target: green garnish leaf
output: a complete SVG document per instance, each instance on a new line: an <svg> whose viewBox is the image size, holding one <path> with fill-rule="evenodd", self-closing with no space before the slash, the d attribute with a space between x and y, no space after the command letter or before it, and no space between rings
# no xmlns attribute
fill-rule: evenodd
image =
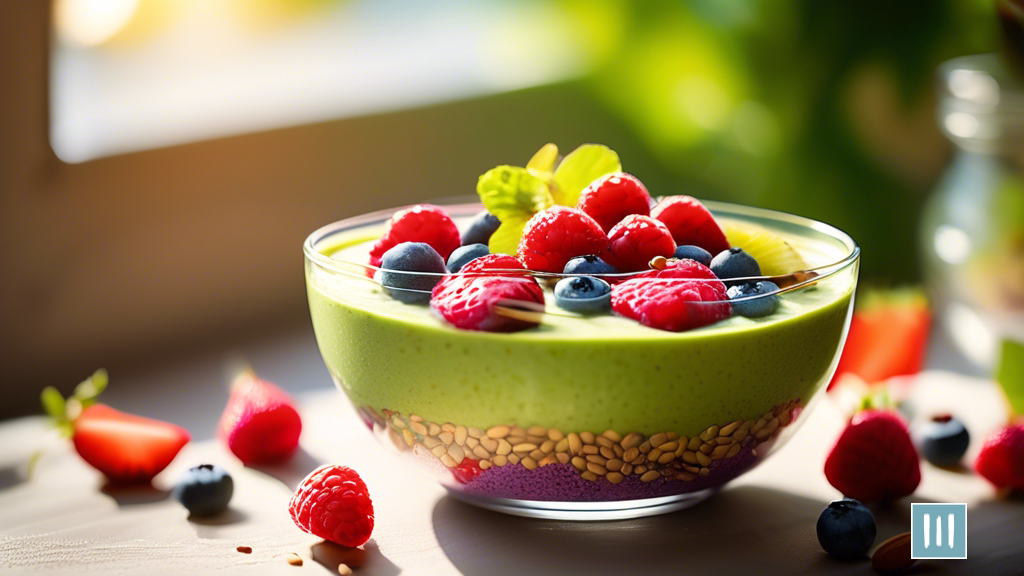
<svg viewBox="0 0 1024 576"><path fill-rule="evenodd" d="M499 166L483 174L478 181L477 192L486 209L503 223L515 220L528 220L532 215L553 205L554 201L546 182L530 173L526 168L510 166Z"/></svg>
<svg viewBox="0 0 1024 576"><path fill-rule="evenodd" d="M64 399L58 390L51 386L44 388L41 394L41 400L44 410L48 416L58 421L65 418L65 410L66 404Z"/></svg>
<svg viewBox="0 0 1024 576"><path fill-rule="evenodd" d="M502 254L515 255L525 226L530 218L521 216L506 220L503 219L499 227L492 235L489 241L489 251L493 254Z"/></svg>
<svg viewBox="0 0 1024 576"><path fill-rule="evenodd" d="M1007 339L1003 342L999 364L996 373L996 379L1000 385L1006 397L1014 415L1024 415L1024 344Z"/></svg>
<svg viewBox="0 0 1024 576"><path fill-rule="evenodd" d="M530 159L526 166L527 170L536 175L543 174L550 174L554 172L555 167L558 157L558 146L552 143L547 143Z"/></svg>
<svg viewBox="0 0 1024 576"><path fill-rule="evenodd" d="M621 171L621 164L617 153L606 146L595 144L583 144L565 157L554 172L554 179L555 185L553 193L557 203L571 207L575 207L582 191L595 180L610 173Z"/></svg>
<svg viewBox="0 0 1024 576"><path fill-rule="evenodd" d="M96 399L105 389L108 383L108 375L105 369L99 369L91 376L77 385L73 393L71 398L77 400L81 405L82 409L86 408L94 403Z"/></svg>

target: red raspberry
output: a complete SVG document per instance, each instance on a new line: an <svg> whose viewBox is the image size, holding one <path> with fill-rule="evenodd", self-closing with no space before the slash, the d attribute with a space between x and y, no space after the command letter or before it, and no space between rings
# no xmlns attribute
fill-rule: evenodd
<svg viewBox="0 0 1024 576"><path fill-rule="evenodd" d="M323 465L312 472L301 482L289 503L289 510L294 523L303 531L347 547L360 546L368 540L374 527L374 515L373 506L366 485L357 473L348 467L336 465Z"/></svg>
<svg viewBox="0 0 1024 576"><path fill-rule="evenodd" d="M1024 424L1005 426L988 437L977 459L975 466L976 471L998 488L1004 488L1008 487L1019 490L1024 490Z"/></svg>
<svg viewBox="0 0 1024 576"><path fill-rule="evenodd" d="M648 270L650 260L656 256L672 257L676 249L676 244L669 230L663 223L648 216L638 215L629 215L613 228L609 235L609 247L603 258L621 272Z"/></svg>
<svg viewBox="0 0 1024 576"><path fill-rule="evenodd" d="M612 305L614 310L621 315L638 321L645 326L676 332L704 326L729 317L731 312L725 285L715 277L708 267L689 259L669 262L666 268L641 274L612 287Z"/></svg>
<svg viewBox="0 0 1024 576"><path fill-rule="evenodd" d="M538 303L543 309L544 299L543 291L533 277L485 276L473 276L453 275L435 286L430 303L448 322L462 329L496 332L511 332L533 327L538 322L528 319L513 318L494 312L495 305L534 311Z"/></svg>
<svg viewBox="0 0 1024 576"><path fill-rule="evenodd" d="M697 200L689 196L675 196L664 199L652 210L651 216L665 223L672 235L677 245L696 245L706 250L714 256L730 247L725 235L709 211Z"/></svg>
<svg viewBox="0 0 1024 576"><path fill-rule="evenodd" d="M428 204L421 204L396 212L389 220L385 234L375 242L370 252L370 265L379 266L384 253L395 245L404 242L421 242L429 244L447 261L448 257L461 243L459 231L455 224L440 207Z"/></svg>
<svg viewBox="0 0 1024 576"><path fill-rule="evenodd" d="M581 194L577 207L595 219L606 232L627 216L632 214L649 215L651 198L646 188L635 176L621 172L616 172L603 177L591 183Z"/></svg>
<svg viewBox="0 0 1024 576"><path fill-rule="evenodd" d="M865 410L854 415L827 457L824 468L825 475L830 484L846 496L863 502L878 503L891 501L913 493L921 481L919 457L905 424L897 414L882 410Z"/></svg>
<svg viewBox="0 0 1024 576"><path fill-rule="evenodd" d="M561 273L569 260L576 256L603 253L607 247L607 236L599 224L587 214L578 209L561 206L555 206L535 214L526 225L518 247L517 256L529 270Z"/></svg>
<svg viewBox="0 0 1024 576"><path fill-rule="evenodd" d="M460 271L461 274L481 274L485 271L490 270L523 270L525 273L525 268L519 260L512 256L504 254L489 254L473 260L466 264ZM516 275L513 273L509 272L504 275Z"/></svg>

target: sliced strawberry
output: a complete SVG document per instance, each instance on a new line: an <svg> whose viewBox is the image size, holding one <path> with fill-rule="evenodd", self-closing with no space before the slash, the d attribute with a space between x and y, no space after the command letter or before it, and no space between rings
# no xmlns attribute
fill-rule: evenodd
<svg viewBox="0 0 1024 576"><path fill-rule="evenodd" d="M720 227L706 207L693 197L683 195L664 198L651 212L652 217L664 223L670 231L677 245L696 245L706 250L714 256L730 247L725 235Z"/></svg>
<svg viewBox="0 0 1024 576"><path fill-rule="evenodd" d="M892 412L881 410L866 410L855 415L837 441L827 458L824 470L829 483L846 496L863 502L880 503L896 499L914 493L921 479L919 458L906 426L899 416Z"/></svg>
<svg viewBox="0 0 1024 576"><path fill-rule="evenodd" d="M152 478L166 468L190 438L188 431L174 424L121 412L103 404L94 404L84 410L74 423L73 440L76 450L85 461L115 483L149 482Z"/></svg>
<svg viewBox="0 0 1024 576"><path fill-rule="evenodd" d="M843 374L853 373L869 384L881 383L892 377L917 374L921 369L927 344L931 318L924 296L917 290L902 289L888 291L878 290L868 291L858 302L851 323L846 343L835 374L829 388L833 388Z"/></svg>
<svg viewBox="0 0 1024 576"><path fill-rule="evenodd" d="M218 436L244 464L249 465L279 462L291 456L297 448L302 426L300 417L290 396L272 383L258 378L250 372L242 372L233 382L230 396L218 426Z"/></svg>

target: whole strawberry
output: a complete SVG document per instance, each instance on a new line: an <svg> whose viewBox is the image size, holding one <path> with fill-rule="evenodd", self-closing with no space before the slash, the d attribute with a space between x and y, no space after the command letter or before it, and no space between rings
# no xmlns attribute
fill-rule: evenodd
<svg viewBox="0 0 1024 576"><path fill-rule="evenodd" d="M368 540L374 527L374 509L365 483L355 471L344 466L334 465L323 465L312 472L301 482L289 503L290 514L295 524L303 531L347 547L360 546Z"/></svg>
<svg viewBox="0 0 1024 576"><path fill-rule="evenodd" d="M1017 490L1024 490L1024 424L1016 424L1003 427L988 437L975 463L975 471L998 488L1009 488Z"/></svg>
<svg viewBox="0 0 1024 576"><path fill-rule="evenodd" d="M919 458L906 426L899 416L890 411L870 409L857 413L852 419L837 441L828 456L825 465L825 474L830 484L846 496L863 502L880 503L891 501L913 493L921 481Z"/></svg>
<svg viewBox="0 0 1024 576"><path fill-rule="evenodd" d="M229 399L218 426L218 436L245 465L275 463L290 457L297 448L302 425L300 417L290 396L272 383L258 378L252 372L243 371L234 379Z"/></svg>

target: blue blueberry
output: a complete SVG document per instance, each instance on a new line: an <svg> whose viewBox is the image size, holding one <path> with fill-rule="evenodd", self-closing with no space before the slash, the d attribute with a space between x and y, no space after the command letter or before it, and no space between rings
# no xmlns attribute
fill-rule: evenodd
<svg viewBox="0 0 1024 576"><path fill-rule="evenodd" d="M615 274L619 271L613 266L597 256L593 255L586 255L572 258L568 261L563 270L564 274L602 275L607 274Z"/></svg>
<svg viewBox="0 0 1024 576"><path fill-rule="evenodd" d="M458 272L467 264L471 261L489 254L489 247L485 244L469 244L460 247L453 251L449 257L447 265L448 271L452 273Z"/></svg>
<svg viewBox="0 0 1024 576"><path fill-rule="evenodd" d="M832 501L819 517L816 527L818 540L823 549L830 555L840 559L851 560L863 558L875 540L877 530L874 516L866 507L857 500L847 498L845 499Z"/></svg>
<svg viewBox="0 0 1024 576"><path fill-rule="evenodd" d="M761 270L756 260L741 248L731 248L721 252L712 259L710 266L711 270L719 279L724 280L734 278L757 277L761 275Z"/></svg>
<svg viewBox="0 0 1024 576"><path fill-rule="evenodd" d="M759 281L755 282L748 282L731 286L727 290L727 294L730 299L733 310L736 314L750 318L758 318L771 315L776 311L780 303L778 292L780 287L769 281Z"/></svg>
<svg viewBox="0 0 1024 576"><path fill-rule="evenodd" d="M679 259L692 259L706 266L710 266L712 261L712 255L706 250L698 246L690 245L683 245L677 247L673 257Z"/></svg>
<svg viewBox="0 0 1024 576"><path fill-rule="evenodd" d="M565 310L580 313L599 313L608 311L611 307L611 286L603 280L589 276L575 276L561 279L555 284L554 295L556 305Z"/></svg>
<svg viewBox="0 0 1024 576"><path fill-rule="evenodd" d="M490 238L500 225L500 220L495 216L485 210L477 214L466 229L461 233L461 245L480 244L488 244Z"/></svg>
<svg viewBox="0 0 1024 576"><path fill-rule="evenodd" d="M379 281L390 296L404 303L429 302L431 291L447 272L444 259L427 243L405 242L393 247L383 254L380 267L382 271L379 276ZM422 272L430 274L410 274L410 272Z"/></svg>
<svg viewBox="0 0 1024 576"><path fill-rule="evenodd" d="M233 494L233 478L222 468L216 465L204 464L190 469L182 475L172 492L174 497L194 516L199 517L216 515L227 509Z"/></svg>
<svg viewBox="0 0 1024 576"><path fill-rule="evenodd" d="M921 455L932 464L941 467L953 468L959 465L970 443L970 436L965 426L957 419L949 415L943 415L935 417L915 429L914 437Z"/></svg>

